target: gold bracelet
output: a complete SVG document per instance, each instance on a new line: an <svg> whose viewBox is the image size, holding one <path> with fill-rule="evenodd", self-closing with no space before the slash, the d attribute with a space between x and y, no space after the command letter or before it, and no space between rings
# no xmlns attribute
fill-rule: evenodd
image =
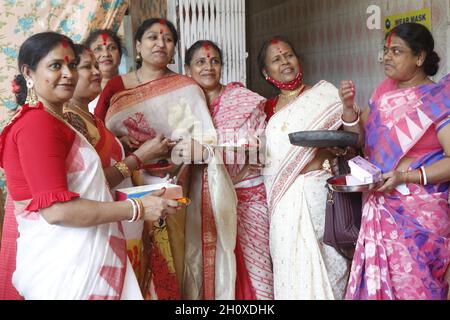
<svg viewBox="0 0 450 320"><path fill-rule="evenodd" d="M131 172L129 168L123 161L119 161L114 164L114 166L122 175L125 178L131 177Z"/></svg>
<svg viewBox="0 0 450 320"><path fill-rule="evenodd" d="M137 221L143 219L145 213L145 209L142 200L139 198L133 198L137 204L138 206L138 216L136 220Z"/></svg>

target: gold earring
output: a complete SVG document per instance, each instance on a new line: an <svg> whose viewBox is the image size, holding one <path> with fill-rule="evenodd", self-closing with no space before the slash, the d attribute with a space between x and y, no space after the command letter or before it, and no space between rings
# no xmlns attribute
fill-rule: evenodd
<svg viewBox="0 0 450 320"><path fill-rule="evenodd" d="M138 52L136 57L136 61L138 62L142 60L142 57L140 52Z"/></svg>
<svg viewBox="0 0 450 320"><path fill-rule="evenodd" d="M172 58L169 63L170 64L175 64L175 61L173 57Z"/></svg>
<svg viewBox="0 0 450 320"><path fill-rule="evenodd" d="M35 106L38 102L38 99L34 89L34 83L32 79L27 79L26 83L27 87L27 97L25 103L26 103L31 107Z"/></svg>

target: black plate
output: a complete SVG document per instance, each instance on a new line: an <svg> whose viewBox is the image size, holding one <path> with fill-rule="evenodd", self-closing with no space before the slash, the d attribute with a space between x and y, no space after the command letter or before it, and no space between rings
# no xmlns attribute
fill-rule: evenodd
<svg viewBox="0 0 450 320"><path fill-rule="evenodd" d="M298 146L307 147L317 147L321 148L330 147L356 147L358 140L358 134L356 133L339 130L319 130L315 131L301 131L288 134L291 144Z"/></svg>

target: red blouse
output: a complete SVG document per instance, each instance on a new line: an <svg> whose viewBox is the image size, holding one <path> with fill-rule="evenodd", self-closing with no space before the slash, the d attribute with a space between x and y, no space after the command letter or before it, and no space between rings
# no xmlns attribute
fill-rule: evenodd
<svg viewBox="0 0 450 320"><path fill-rule="evenodd" d="M125 87L121 76L119 75L109 80L105 87L102 91L94 111L94 115L101 119L105 123L105 118L110 105L111 98L118 92L125 90Z"/></svg>
<svg viewBox="0 0 450 320"><path fill-rule="evenodd" d="M33 211L48 207L57 202L66 202L80 195L68 191L66 167L66 158L71 149L76 133L55 117L41 108L33 108L21 115L2 133L7 135L3 137L4 146L0 150L0 154L5 172L8 190L13 200L18 201L32 199L27 209Z"/></svg>
<svg viewBox="0 0 450 320"><path fill-rule="evenodd" d="M277 96L275 97L274 97L267 99L265 106L265 112L267 116L266 119L266 121L267 123L274 114L274 110L278 102L278 96Z"/></svg>

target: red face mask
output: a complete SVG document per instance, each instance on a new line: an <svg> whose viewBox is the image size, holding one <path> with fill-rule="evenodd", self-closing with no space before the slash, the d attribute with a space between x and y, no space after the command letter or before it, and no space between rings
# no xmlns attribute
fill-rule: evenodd
<svg viewBox="0 0 450 320"><path fill-rule="evenodd" d="M301 66L299 66L299 71L296 77L296 78L291 81L284 83L278 81L274 79L267 75L265 79L281 90L291 90L291 91L296 89L299 88L302 83L303 77Z"/></svg>

